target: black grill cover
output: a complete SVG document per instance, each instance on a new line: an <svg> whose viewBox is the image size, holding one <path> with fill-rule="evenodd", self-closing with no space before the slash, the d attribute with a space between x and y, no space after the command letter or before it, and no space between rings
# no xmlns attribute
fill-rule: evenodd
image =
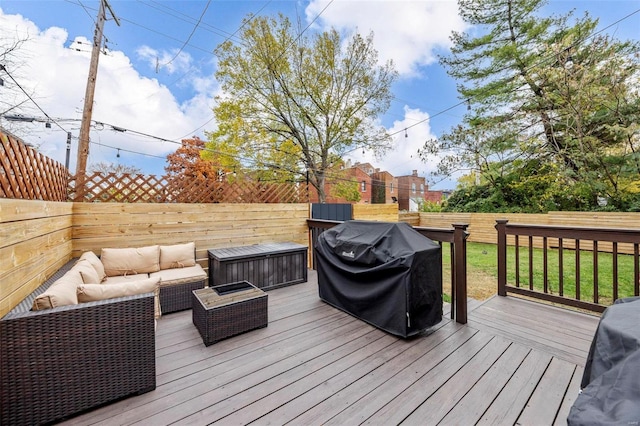
<svg viewBox="0 0 640 426"><path fill-rule="evenodd" d="M315 246L316 263L320 298L326 302L388 332L405 338L419 333L442 320L442 271L441 246L420 234L406 223L396 223L357 221L348 221L322 232Z"/></svg>

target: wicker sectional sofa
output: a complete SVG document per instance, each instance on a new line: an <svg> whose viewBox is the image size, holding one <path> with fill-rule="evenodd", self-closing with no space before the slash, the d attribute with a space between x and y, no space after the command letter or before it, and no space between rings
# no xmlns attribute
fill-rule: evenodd
<svg viewBox="0 0 640 426"><path fill-rule="evenodd" d="M103 282L110 283L118 283L127 282L149 278L156 278L160 280L159 299L162 315L191 308L192 291L205 287L208 278L207 274L195 259L195 244L191 242L182 244L139 247L126 249L116 248L111 249L107 248L102 249L100 260L104 267L106 276Z"/></svg>
<svg viewBox="0 0 640 426"><path fill-rule="evenodd" d="M0 320L0 425L28 425L48 423L129 395L143 393L155 389L155 329L153 292L137 295L57 307L36 311L31 310L34 300L71 269L77 258L66 264L48 280Z"/></svg>
<svg viewBox="0 0 640 426"><path fill-rule="evenodd" d="M132 395L148 392L156 388L155 347L155 319L158 315L158 295L163 314L191 307L191 290L204 287L206 275L201 267L193 265L191 258L196 255L191 244L164 247L175 257L185 257L186 250L192 250L186 261L171 265L164 263L165 268L147 272L127 270L122 276L109 268L124 260L125 264L132 260L130 249L103 249L100 260L109 276L99 284L80 284L76 287L78 302L64 304L65 295L53 291L65 281L76 274L88 257L98 259L95 255L69 261L51 277L0 320L0 425L40 424L54 422L98 406ZM114 298L113 289L137 283L146 282L140 289ZM149 281L156 283L151 287L147 286Z"/></svg>

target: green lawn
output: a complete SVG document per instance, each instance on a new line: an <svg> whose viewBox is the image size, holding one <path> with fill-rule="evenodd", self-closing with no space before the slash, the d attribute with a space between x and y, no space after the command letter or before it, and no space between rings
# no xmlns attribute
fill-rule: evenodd
<svg viewBox="0 0 640 426"><path fill-rule="evenodd" d="M470 276L479 271L494 277L497 284L497 246L493 244L479 243L467 243L467 271ZM598 275L599 303L607 305L613 303L613 254L600 252L598 256ZM618 254L618 298L634 296L634 285L633 281L634 273L633 256ZM580 257L580 300L593 301L593 286L594 276L593 253L589 251L582 251ZM563 296L575 299L576 287L576 259L574 250L563 249ZM549 294L560 294L560 284L558 256L558 249L548 249L548 276ZM533 285L535 290L543 292L543 251L539 249L533 249ZM529 287L529 249L521 247L519 256L520 270L520 287ZM509 247L507 257L507 279L509 284L515 285L515 247ZM443 248L443 263L448 269L449 261L449 248L446 244Z"/></svg>

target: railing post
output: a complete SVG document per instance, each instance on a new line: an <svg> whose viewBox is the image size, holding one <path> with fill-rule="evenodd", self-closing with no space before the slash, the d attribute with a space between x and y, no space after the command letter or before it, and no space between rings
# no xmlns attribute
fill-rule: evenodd
<svg viewBox="0 0 640 426"><path fill-rule="evenodd" d="M498 280L498 295L503 296L507 295L506 289L507 259L507 247L506 226L509 220L505 219L497 219L495 227L497 231L497 258Z"/></svg>
<svg viewBox="0 0 640 426"><path fill-rule="evenodd" d="M451 272L454 274L454 287L453 291L455 304L455 312L456 322L462 324L467 324L467 259L466 240L469 234L466 231L468 224L453 224L454 232L454 271Z"/></svg>

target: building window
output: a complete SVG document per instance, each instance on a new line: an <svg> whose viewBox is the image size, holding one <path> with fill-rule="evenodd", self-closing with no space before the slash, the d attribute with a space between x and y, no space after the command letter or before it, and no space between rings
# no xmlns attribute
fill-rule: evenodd
<svg viewBox="0 0 640 426"><path fill-rule="evenodd" d="M394 186L392 181L390 184L390 192L393 193L394 191Z"/></svg>
<svg viewBox="0 0 640 426"><path fill-rule="evenodd" d="M424 194L424 184L421 184L420 186L421 194L425 195Z"/></svg>
<svg viewBox="0 0 640 426"><path fill-rule="evenodd" d="M366 192L366 181L362 181L361 184L361 192Z"/></svg>
<svg viewBox="0 0 640 426"><path fill-rule="evenodd" d="M416 186L415 182L411 184L412 192L413 193L415 194L416 192Z"/></svg>

